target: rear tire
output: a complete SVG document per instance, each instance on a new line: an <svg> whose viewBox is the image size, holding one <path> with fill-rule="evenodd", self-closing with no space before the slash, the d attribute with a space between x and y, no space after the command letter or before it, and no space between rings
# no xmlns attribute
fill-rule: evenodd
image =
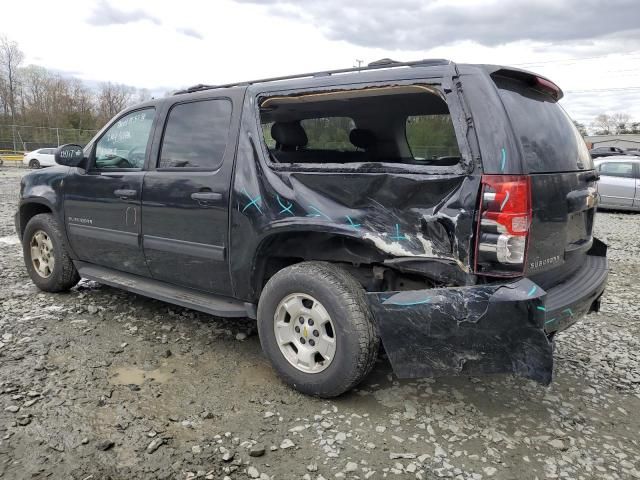
<svg viewBox="0 0 640 480"><path fill-rule="evenodd" d="M59 292L68 290L79 282L80 278L66 249L62 233L52 214L38 214L31 218L27 224L23 236L23 253L26 267L30 277L39 289L49 292Z"/></svg>
<svg viewBox="0 0 640 480"><path fill-rule="evenodd" d="M327 398L338 396L356 386L371 370L377 358L379 345L379 339L372 315L368 306L363 287L345 270L333 264L322 262L303 262L280 270L267 283L260 298L258 308L258 328L262 348L280 377L287 383L302 393Z"/></svg>
<svg viewBox="0 0 640 480"><path fill-rule="evenodd" d="M40 162L36 159L31 159L29 162L29 168L33 169L37 169L41 168Z"/></svg>

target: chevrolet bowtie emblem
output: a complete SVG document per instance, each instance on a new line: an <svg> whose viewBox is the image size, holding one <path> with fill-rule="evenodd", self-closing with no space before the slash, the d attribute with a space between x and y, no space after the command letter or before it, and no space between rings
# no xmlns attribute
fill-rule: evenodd
<svg viewBox="0 0 640 480"><path fill-rule="evenodd" d="M307 326L303 327L303 335L306 339L308 335L307 327L305 327Z"/></svg>

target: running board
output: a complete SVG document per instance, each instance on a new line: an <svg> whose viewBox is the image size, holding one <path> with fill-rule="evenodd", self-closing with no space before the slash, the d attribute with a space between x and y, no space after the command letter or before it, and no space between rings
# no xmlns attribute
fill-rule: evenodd
<svg viewBox="0 0 640 480"><path fill-rule="evenodd" d="M73 262L81 277L130 292L221 317L243 317L256 318L255 305L230 298L222 296L173 285L136 275L122 272L79 261Z"/></svg>

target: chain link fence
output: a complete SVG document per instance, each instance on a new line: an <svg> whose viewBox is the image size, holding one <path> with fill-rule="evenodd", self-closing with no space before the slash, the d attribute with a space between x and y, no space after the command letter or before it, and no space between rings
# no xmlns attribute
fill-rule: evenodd
<svg viewBox="0 0 640 480"><path fill-rule="evenodd" d="M13 150L17 152L27 152L42 148L53 148L68 143L72 143L79 144L84 146L93 136L98 131L94 129L82 129L47 127L41 127L21 125L0 124L0 150Z"/></svg>

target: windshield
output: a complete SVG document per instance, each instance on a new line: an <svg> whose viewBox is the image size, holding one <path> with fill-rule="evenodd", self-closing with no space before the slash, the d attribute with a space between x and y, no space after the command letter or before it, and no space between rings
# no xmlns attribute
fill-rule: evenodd
<svg viewBox="0 0 640 480"><path fill-rule="evenodd" d="M538 91L519 81L495 76L495 81L524 155L524 169L530 173L562 172L593 169L593 163L584 140L565 111L551 98L545 93Z"/></svg>

